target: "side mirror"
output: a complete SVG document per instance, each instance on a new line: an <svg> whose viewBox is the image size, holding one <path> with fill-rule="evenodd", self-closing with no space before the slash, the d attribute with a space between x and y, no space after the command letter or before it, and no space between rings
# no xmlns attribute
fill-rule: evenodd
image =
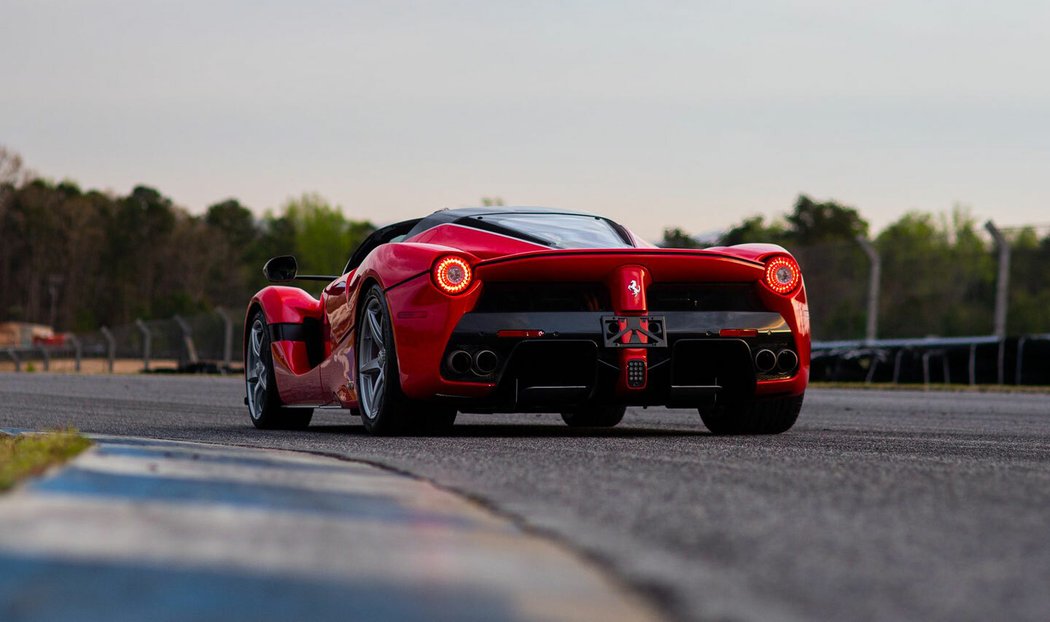
<svg viewBox="0 0 1050 622"><path fill-rule="evenodd" d="M263 267L263 272L269 282L286 282L294 280L297 275L297 262L294 256L287 255L274 257L268 260Z"/></svg>

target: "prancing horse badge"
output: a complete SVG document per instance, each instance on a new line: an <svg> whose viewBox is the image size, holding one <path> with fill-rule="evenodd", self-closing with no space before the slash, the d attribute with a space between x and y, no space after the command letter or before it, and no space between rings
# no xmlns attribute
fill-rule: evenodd
<svg viewBox="0 0 1050 622"><path fill-rule="evenodd" d="M634 296L638 296L641 290L638 284L637 280L631 280L627 287L628 291L632 293Z"/></svg>

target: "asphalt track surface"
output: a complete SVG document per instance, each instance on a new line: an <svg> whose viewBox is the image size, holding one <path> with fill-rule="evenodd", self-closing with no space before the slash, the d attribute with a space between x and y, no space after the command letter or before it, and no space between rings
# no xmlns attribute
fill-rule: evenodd
<svg viewBox="0 0 1050 622"><path fill-rule="evenodd" d="M452 434L438 438L378 438L367 436L357 419L342 411L319 411L307 432L265 432L252 429L242 402L243 385L235 379L169 377L0 374L0 427L35 429L72 425L88 432L315 451L370 462L413 474L469 496L596 560L678 619L1043 620L1050 618L1050 395L875 391L812 390L797 426L776 437L715 437L707 434L695 412L636 408L615 430L571 431L553 415L461 416Z"/></svg>

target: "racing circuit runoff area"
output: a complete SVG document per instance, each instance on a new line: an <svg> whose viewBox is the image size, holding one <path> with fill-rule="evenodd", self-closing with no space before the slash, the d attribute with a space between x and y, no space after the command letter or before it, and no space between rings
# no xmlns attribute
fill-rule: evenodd
<svg viewBox="0 0 1050 622"><path fill-rule="evenodd" d="M374 437L347 411L318 411L307 431L257 431L243 410L243 380L233 378L0 374L0 428L11 431L73 426L95 437L98 445L67 466L0 497L0 620L334 619L1045 620L1050 612L1050 394L810 389L796 426L777 436L711 436L694 411L632 408L616 429L570 429L555 415L461 415L452 431L440 436Z"/></svg>

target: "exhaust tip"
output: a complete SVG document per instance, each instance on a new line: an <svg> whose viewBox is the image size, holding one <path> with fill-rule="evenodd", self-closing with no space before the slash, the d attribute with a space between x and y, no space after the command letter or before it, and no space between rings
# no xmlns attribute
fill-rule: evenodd
<svg viewBox="0 0 1050 622"><path fill-rule="evenodd" d="M770 349L762 349L755 354L755 367L758 372L765 373L771 371L776 367L778 359L776 354L774 354Z"/></svg>
<svg viewBox="0 0 1050 622"><path fill-rule="evenodd" d="M470 371L472 362L470 354L463 350L456 350L449 354L447 361L448 367L454 372L458 374L464 374Z"/></svg>
<svg viewBox="0 0 1050 622"><path fill-rule="evenodd" d="M496 371L499 362L499 358L494 351L485 349L487 350L481 350L474 355L474 371L479 375L488 375Z"/></svg>
<svg viewBox="0 0 1050 622"><path fill-rule="evenodd" d="M777 367L780 372L788 372L792 371L797 367L799 360L798 355L792 350L786 349L780 351L777 356Z"/></svg>

